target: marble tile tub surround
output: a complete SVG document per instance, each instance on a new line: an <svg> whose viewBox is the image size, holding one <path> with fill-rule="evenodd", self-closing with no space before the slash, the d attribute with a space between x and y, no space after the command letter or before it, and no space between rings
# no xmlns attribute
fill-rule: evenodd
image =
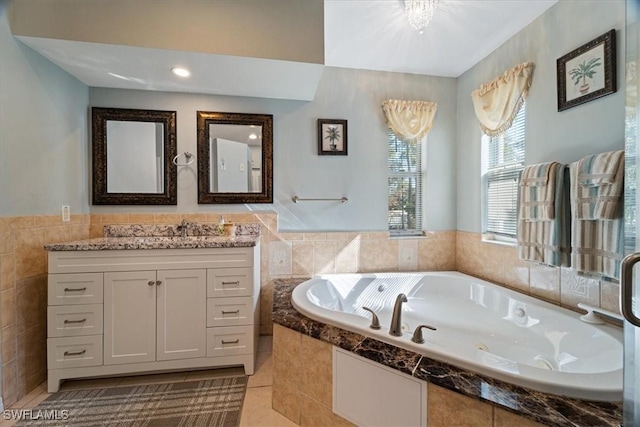
<svg viewBox="0 0 640 427"><path fill-rule="evenodd" d="M309 337L319 341L317 355L322 353L322 343L334 345L381 364L429 382L429 394L434 386L455 392L452 397L444 400L470 398L475 401L473 407L487 416L484 422L475 421L478 426L493 426L497 418L507 418L513 414L544 425L561 427L592 426L606 426L617 427L621 424L622 403L593 402L561 397L516 386L452 366L382 342L309 319L296 311L291 304L291 291L305 279L276 279L273 309L273 320L279 327L274 339L274 408L299 424L301 409L296 407L306 396L325 406L331 407L330 375L325 372L310 373L300 367L302 362L296 360L296 353L310 345ZM456 416L455 412L448 415L449 420L428 425L469 425L464 422L456 424L452 418ZM305 375L314 377L314 387L304 387ZM297 338L296 333L300 334L304 344L297 348L290 343ZM279 334L292 335L292 339L283 342ZM434 396L446 396L446 392L438 390ZM519 422L511 425L527 425Z"/></svg>

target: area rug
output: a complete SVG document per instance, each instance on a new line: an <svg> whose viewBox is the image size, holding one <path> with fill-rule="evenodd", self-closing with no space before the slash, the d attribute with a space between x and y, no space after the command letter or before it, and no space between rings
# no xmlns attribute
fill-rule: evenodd
<svg viewBox="0 0 640 427"><path fill-rule="evenodd" d="M33 409L22 411L19 422L14 425L24 427L31 426L119 426L178 427L182 426L225 427L238 426L247 384L247 376L239 376L186 382L64 391L55 393Z"/></svg>

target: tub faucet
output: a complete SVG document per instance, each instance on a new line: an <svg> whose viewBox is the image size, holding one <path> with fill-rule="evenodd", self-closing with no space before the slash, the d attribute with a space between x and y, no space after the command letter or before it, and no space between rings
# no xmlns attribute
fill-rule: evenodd
<svg viewBox="0 0 640 427"><path fill-rule="evenodd" d="M395 303L389 331L389 334L393 336L402 336L402 304L407 302L407 298L405 294L402 293L397 296Z"/></svg>

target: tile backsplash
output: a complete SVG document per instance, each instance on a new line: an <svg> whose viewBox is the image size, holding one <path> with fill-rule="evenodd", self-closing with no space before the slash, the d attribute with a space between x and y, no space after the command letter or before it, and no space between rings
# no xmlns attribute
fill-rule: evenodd
<svg viewBox="0 0 640 427"><path fill-rule="evenodd" d="M277 231L277 214L270 212L253 213L224 213L225 221L242 224L258 223L262 226L261 247L261 334L272 334L271 310L273 298L273 280L277 278L308 277L322 273L347 273L351 272L457 270L569 308L583 302L618 312L619 284L578 276L571 269L547 267L520 261L513 246L483 242L480 233L457 231L428 232L422 237L390 238L388 232L330 232L298 233ZM149 225L178 224L184 219L201 223L219 223L221 213L180 214L176 213L73 214L71 222L63 223L58 215L13 217L0 217L0 309L2 352L2 397L7 408L46 379L46 329L47 255L43 245L104 236L104 225L140 224Z"/></svg>
<svg viewBox="0 0 640 427"><path fill-rule="evenodd" d="M496 243L482 241L481 233L471 233L458 231L456 243L456 262L457 270L519 291L528 295L572 309L577 308L577 303L584 303L611 311L619 313L619 284L605 280L600 280L579 275L573 270L566 268L552 267L518 260L515 247Z"/></svg>

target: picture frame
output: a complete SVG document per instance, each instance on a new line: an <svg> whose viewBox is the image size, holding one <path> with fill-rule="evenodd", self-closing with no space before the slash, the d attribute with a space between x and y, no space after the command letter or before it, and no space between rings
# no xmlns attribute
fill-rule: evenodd
<svg viewBox="0 0 640 427"><path fill-rule="evenodd" d="M339 119L318 119L317 123L318 131L318 155L342 155L346 156L348 153L348 137L347 120Z"/></svg>
<svg viewBox="0 0 640 427"><path fill-rule="evenodd" d="M563 56L557 59L557 89L558 111L562 111L593 100L613 93L617 92L616 47L616 30L612 29L605 33Z"/></svg>

